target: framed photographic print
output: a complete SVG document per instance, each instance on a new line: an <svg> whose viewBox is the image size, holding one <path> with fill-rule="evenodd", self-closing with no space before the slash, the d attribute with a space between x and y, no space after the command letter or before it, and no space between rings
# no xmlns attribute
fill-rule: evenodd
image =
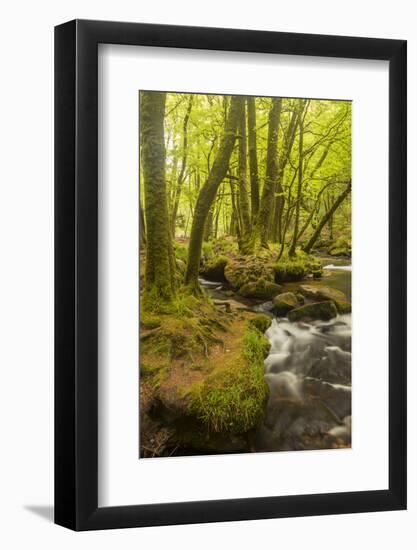
<svg viewBox="0 0 417 550"><path fill-rule="evenodd" d="M77 20L55 27L55 214L56 300L55 381L55 522L75 530L83 530L405 509L406 503L406 41Z"/></svg>

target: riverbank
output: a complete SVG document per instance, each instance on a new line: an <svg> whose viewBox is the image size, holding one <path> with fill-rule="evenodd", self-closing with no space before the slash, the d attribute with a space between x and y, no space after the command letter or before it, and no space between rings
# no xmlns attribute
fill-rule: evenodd
<svg viewBox="0 0 417 550"><path fill-rule="evenodd" d="M341 293L340 287L350 287L350 272L346 269L322 268L326 258L300 255L295 260L296 271L286 269L286 273L297 273L297 281L277 281L276 257L265 250L260 258L240 258L231 243L226 243L228 257L211 248L203 259L201 284L205 294L205 299L185 297L179 309L165 316L144 317L141 327L141 453L142 457L344 447L350 445L350 331L349 316L336 309L342 295L325 295L333 289ZM292 293L295 301L284 315L273 303ZM181 269L183 246L177 248L177 263ZM292 323L286 316L298 316ZM335 369L346 374L334 376ZM332 258L333 265L344 261ZM349 296L342 294L344 302L348 303ZM306 271L300 276L300 266ZM206 280L207 276L221 280ZM323 319L323 304L327 321Z"/></svg>

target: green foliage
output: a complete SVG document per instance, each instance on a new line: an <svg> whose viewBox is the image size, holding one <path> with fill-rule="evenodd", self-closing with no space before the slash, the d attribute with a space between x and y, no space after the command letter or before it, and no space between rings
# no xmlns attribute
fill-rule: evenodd
<svg viewBox="0 0 417 550"><path fill-rule="evenodd" d="M268 315L263 314L259 314L252 318L249 322L250 326L256 328L259 332L263 334L270 327L272 320Z"/></svg>
<svg viewBox="0 0 417 550"><path fill-rule="evenodd" d="M211 260L214 257L213 244L211 241L204 241L202 245L202 253L201 258L203 262L207 262Z"/></svg>
<svg viewBox="0 0 417 550"><path fill-rule="evenodd" d="M169 363L156 364L146 363L140 362L140 375L141 379L146 380L153 389L157 390L166 379L169 374L170 367Z"/></svg>
<svg viewBox="0 0 417 550"><path fill-rule="evenodd" d="M314 226L340 193L345 181L351 178L351 101L310 100L304 115L302 205L300 213L300 227L312 217L301 239L306 239L311 235ZM184 181L181 189L177 219L178 234L189 234L198 193L211 168L218 149L226 115L230 104L230 97L204 94L193 94L191 110L187 126L187 145ZM175 194L182 161L184 157L184 123L190 99L190 94L167 93L165 114L166 164L168 195L171 199ZM235 207L240 208L238 181L225 179L220 186L213 205L213 213L216 220L213 229L215 238L229 234L234 200ZM272 98L253 98L256 115L256 146L259 182L265 184L268 135L268 123L272 102ZM293 184L293 177L298 165L298 144L299 136L297 131L282 180L282 191L274 190L273 200L280 196L284 199L283 220L286 215L286 209L293 207L297 192L297 186ZM278 133L278 157L284 151L288 130L293 113L299 106L299 99L281 98L280 126ZM332 220L331 238L346 234L350 239L350 217L351 201L349 197L339 208ZM231 159L232 172L236 173L238 164L238 143ZM326 226L323 231L324 236L329 237L330 228ZM290 243L291 224L285 241Z"/></svg>
<svg viewBox="0 0 417 550"><path fill-rule="evenodd" d="M147 311L142 308L140 315L140 324L141 328L148 329L154 329L160 327L161 323L161 318Z"/></svg>
<svg viewBox="0 0 417 550"><path fill-rule="evenodd" d="M263 365L263 361L268 355L270 348L270 341L263 335L263 331L257 327L256 330L250 330L246 331L243 341L244 341L244 355L251 365ZM257 323L263 328L268 327L264 318L261 323ZM271 318L268 318L269 322L269 326L271 322Z"/></svg>
<svg viewBox="0 0 417 550"><path fill-rule="evenodd" d="M176 258L186 263L187 262L188 252L188 247L186 244L178 242L179 241L174 241L174 253Z"/></svg>

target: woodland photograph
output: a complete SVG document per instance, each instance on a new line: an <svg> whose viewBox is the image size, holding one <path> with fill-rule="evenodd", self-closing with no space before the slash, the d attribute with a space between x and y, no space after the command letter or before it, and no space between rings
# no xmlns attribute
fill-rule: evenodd
<svg viewBox="0 0 417 550"><path fill-rule="evenodd" d="M241 453L351 448L351 197L352 103L346 100L218 95L152 91L139 91L139 263L140 267L139 432L139 458Z"/></svg>

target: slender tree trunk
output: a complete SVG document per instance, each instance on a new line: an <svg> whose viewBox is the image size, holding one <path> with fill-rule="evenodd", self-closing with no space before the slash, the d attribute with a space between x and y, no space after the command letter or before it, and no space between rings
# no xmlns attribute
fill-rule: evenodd
<svg viewBox="0 0 417 550"><path fill-rule="evenodd" d="M278 134L282 103L282 99L274 97L271 101L271 106L269 114L266 168L265 181L261 199L257 224L257 234L259 235L261 246L268 247L267 243L268 239L269 225L272 208L272 203L274 199L274 194L278 173Z"/></svg>
<svg viewBox="0 0 417 550"><path fill-rule="evenodd" d="M295 210L295 219L294 223L293 236L291 246L288 253L290 257L295 255L295 253L297 242L299 230L299 223L300 205L302 192L303 176L303 164L304 160L303 155L303 131L304 133L303 122L300 117L299 126L299 139L298 154L299 158L298 177L298 182L296 199Z"/></svg>
<svg viewBox="0 0 417 550"><path fill-rule="evenodd" d="M246 254L250 253L253 248L253 241L251 233L251 217L248 190L247 175L247 150L246 127L245 104L244 102L239 123L239 133L238 168L239 190L239 207L242 231L240 236L239 247L241 253Z"/></svg>
<svg viewBox="0 0 417 550"><path fill-rule="evenodd" d="M324 187L322 188L318 194L315 202L311 210L309 215L304 224L299 232L298 236L298 240L299 242L301 238L304 233L310 225L311 224L315 213L319 213L321 204L320 206L321 197L323 193L331 183L329 183Z"/></svg>
<svg viewBox="0 0 417 550"><path fill-rule="evenodd" d="M274 208L274 215L272 235L272 239L276 242L282 242L283 238L283 226L282 221L285 199L283 189L283 180L286 166L290 157L295 138L299 114L299 108L295 108L291 116L290 122L284 137L284 142L283 151L280 156L277 180L275 201Z"/></svg>
<svg viewBox="0 0 417 550"><path fill-rule="evenodd" d="M183 139L182 156L180 173L178 177L177 185L175 191L171 219L171 228L173 237L175 237L175 229L179 203L180 198L183 184L185 179L185 174L187 162L188 152L188 128L189 120L191 112L193 100L193 96L194 95L190 94L186 113L184 118L183 125Z"/></svg>
<svg viewBox="0 0 417 550"><path fill-rule="evenodd" d="M251 202L252 212L252 221L255 222L257 218L259 209L259 181L258 170L257 147L256 122L256 111L255 98L251 96L252 97L247 97L247 110L248 132L249 167L250 173Z"/></svg>
<svg viewBox="0 0 417 550"><path fill-rule="evenodd" d="M145 218L143 208L141 202L140 203L140 229L139 227L140 233L140 246L141 248L145 246L146 244L146 237Z"/></svg>
<svg viewBox="0 0 417 550"><path fill-rule="evenodd" d="M216 211L214 225L214 239L217 239L218 237L219 223L221 208L221 201Z"/></svg>
<svg viewBox="0 0 417 550"><path fill-rule="evenodd" d="M172 217L172 212L176 193L177 189L178 169L178 159L175 152L173 162L171 173L168 196L169 194L169 202L168 207Z"/></svg>
<svg viewBox="0 0 417 550"><path fill-rule="evenodd" d="M175 291L174 276L174 259L169 224L165 172L164 118L166 94L154 92L141 92L141 156L144 180L146 228L147 232L145 286L144 305L151 307L161 302L167 302L172 299Z"/></svg>
<svg viewBox="0 0 417 550"><path fill-rule="evenodd" d="M230 179L229 182L231 193L231 201L232 209L230 225L230 236L240 236L239 219L236 203L236 195L234 187L233 179Z"/></svg>
<svg viewBox="0 0 417 550"><path fill-rule="evenodd" d="M324 214L313 234L304 249L305 252L309 253L320 235L323 228L334 213L351 191L351 183L350 181L346 188L339 196L328 211Z"/></svg>
<svg viewBox="0 0 417 550"><path fill-rule="evenodd" d="M244 98L237 96L232 96L225 125L225 130L220 143L216 156L209 174L199 193L194 211L194 217L190 237L187 268L185 279L186 284L196 291L199 291L198 278L205 221L218 189L226 174L236 138L237 127L242 112Z"/></svg>

